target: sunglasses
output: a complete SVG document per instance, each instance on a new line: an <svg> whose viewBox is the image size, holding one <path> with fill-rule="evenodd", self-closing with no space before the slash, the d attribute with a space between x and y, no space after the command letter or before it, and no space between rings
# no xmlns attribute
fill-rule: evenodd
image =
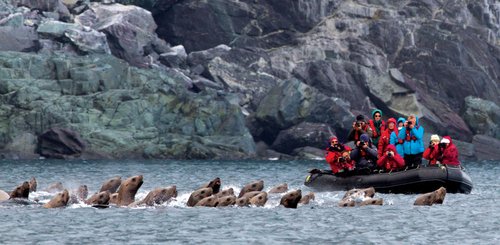
<svg viewBox="0 0 500 245"><path fill-rule="evenodd" d="M380 115L376 115L373 117L382 117Z"/></svg>

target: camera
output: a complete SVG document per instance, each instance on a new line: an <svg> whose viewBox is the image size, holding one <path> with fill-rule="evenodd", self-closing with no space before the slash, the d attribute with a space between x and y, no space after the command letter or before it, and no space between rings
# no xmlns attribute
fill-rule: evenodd
<svg viewBox="0 0 500 245"><path fill-rule="evenodd" d="M391 157L395 156L394 155L392 152L388 152L388 156Z"/></svg>
<svg viewBox="0 0 500 245"><path fill-rule="evenodd" d="M408 127L410 125L412 125L412 121L408 121L407 123Z"/></svg>
<svg viewBox="0 0 500 245"><path fill-rule="evenodd" d="M362 147L366 144L366 143L362 141L359 141L359 145L357 146Z"/></svg>
<svg viewBox="0 0 500 245"><path fill-rule="evenodd" d="M338 160L340 162L344 162L347 160L343 157L339 157Z"/></svg>
<svg viewBox="0 0 500 245"><path fill-rule="evenodd" d="M445 148L446 147L446 143L439 143L439 148Z"/></svg>
<svg viewBox="0 0 500 245"><path fill-rule="evenodd" d="M361 122L356 122L355 125L357 127L361 127Z"/></svg>

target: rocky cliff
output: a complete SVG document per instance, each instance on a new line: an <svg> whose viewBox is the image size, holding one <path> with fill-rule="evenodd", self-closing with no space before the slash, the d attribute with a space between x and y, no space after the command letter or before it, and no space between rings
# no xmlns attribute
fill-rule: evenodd
<svg viewBox="0 0 500 245"><path fill-rule="evenodd" d="M124 158L138 157L161 158L206 158L302 157L319 156L329 135L336 134L343 140L356 114L368 115L373 108L383 109L385 118L417 114L427 133L450 134L459 144L466 158L500 159L495 149L500 146L500 83L500 4L496 1L409 0L401 1L369 0L269 0L265 1L245 0L133 0L92 2L79 0L0 0L0 101L0 147L4 157L45 157ZM48 144L55 139L71 139L76 142L65 148L58 144Z"/></svg>

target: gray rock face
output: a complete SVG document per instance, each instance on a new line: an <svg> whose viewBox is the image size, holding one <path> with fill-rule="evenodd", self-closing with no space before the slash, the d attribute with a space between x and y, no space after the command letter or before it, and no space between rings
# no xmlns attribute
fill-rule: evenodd
<svg viewBox="0 0 500 245"><path fill-rule="evenodd" d="M1 150L7 146L18 152L27 148L19 149L11 142L27 132L38 136L51 127L69 128L78 133L87 146L80 156L87 158L150 158L211 159L225 158L230 159L251 157L255 155L255 144L247 128L239 106L235 106L216 93L199 94L188 92L184 85L178 83L179 72L172 70L144 70L132 67L123 61L109 55L93 55L78 57L59 54L42 56L34 54L11 52L0 52L0 72L4 72L0 90L0 101L2 105L0 109L0 134Z"/></svg>
<svg viewBox="0 0 500 245"><path fill-rule="evenodd" d="M328 125L324 124L310 123L304 122L285 130L280 131L280 132L271 146L274 150L288 154L292 153L294 149L304 147L313 147L322 149L326 147L326 143L332 135L334 131Z"/></svg>
<svg viewBox="0 0 500 245"><path fill-rule="evenodd" d="M469 96L465 98L465 111L463 115L464 119L470 127L475 134L487 135L495 138L500 140L500 107L493 102L474 97Z"/></svg>
<svg viewBox="0 0 500 245"><path fill-rule="evenodd" d="M24 52L37 51L41 48L38 38L37 34L33 28L29 27L18 27L4 26L0 26L0 51L22 51Z"/></svg>
<svg viewBox="0 0 500 245"><path fill-rule="evenodd" d="M500 153L498 150L500 147L500 140L488 136L482 135L475 135L473 139L473 142L475 149L477 159L482 160L496 160L500 159Z"/></svg>

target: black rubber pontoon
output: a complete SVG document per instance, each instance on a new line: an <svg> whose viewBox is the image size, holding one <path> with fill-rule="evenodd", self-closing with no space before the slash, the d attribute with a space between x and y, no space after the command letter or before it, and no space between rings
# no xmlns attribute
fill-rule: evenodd
<svg viewBox="0 0 500 245"><path fill-rule="evenodd" d="M385 173L379 173L367 175L357 175L345 177L340 177L332 174L331 171L312 171L306 178L305 185L316 191L340 191L349 190L355 188L363 188L374 187L377 192L386 193L402 193L406 194L415 193L425 193L433 191L441 187L445 187L448 193L462 193L469 194L473 187L470 177L459 167L448 166L442 169L434 165L429 167L421 167L417 169L412 169L404 171Z"/></svg>

